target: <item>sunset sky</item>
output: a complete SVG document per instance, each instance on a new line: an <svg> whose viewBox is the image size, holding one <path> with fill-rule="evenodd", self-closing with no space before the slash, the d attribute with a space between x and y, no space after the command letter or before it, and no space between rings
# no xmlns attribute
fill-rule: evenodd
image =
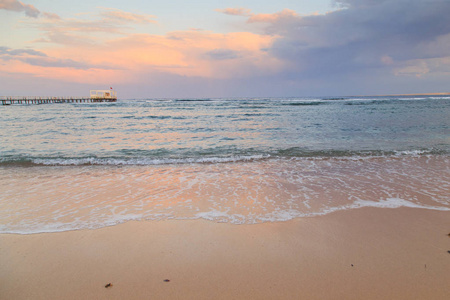
<svg viewBox="0 0 450 300"><path fill-rule="evenodd" d="M116 88L120 98L219 97L277 97L450 92L450 0L287 0L193 1L81 0L77 1L59 0L0 0L0 95L75 96L88 95L90 89Z"/></svg>

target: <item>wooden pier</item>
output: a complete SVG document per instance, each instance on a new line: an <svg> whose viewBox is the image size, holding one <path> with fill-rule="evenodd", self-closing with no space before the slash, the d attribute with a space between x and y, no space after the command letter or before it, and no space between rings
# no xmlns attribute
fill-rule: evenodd
<svg viewBox="0 0 450 300"><path fill-rule="evenodd" d="M25 104L39 104L62 103L82 103L103 102L117 102L117 98L105 97L106 98L98 97L0 97L0 101L2 105Z"/></svg>

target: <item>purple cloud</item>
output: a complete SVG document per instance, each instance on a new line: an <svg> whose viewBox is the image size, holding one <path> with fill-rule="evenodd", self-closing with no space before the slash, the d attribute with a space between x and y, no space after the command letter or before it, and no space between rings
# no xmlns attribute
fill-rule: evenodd
<svg viewBox="0 0 450 300"><path fill-rule="evenodd" d="M450 45L450 23L447 18L450 13L450 2L445 0L433 0L429 1L411 0L378 1L368 0L343 0L338 2L343 9L326 14L302 17L282 16L268 25L265 33L281 36L269 50L271 54L280 59L293 63L299 76L321 76L325 73L332 74L346 72L354 72L359 69L376 68L390 68L398 66L407 61L422 59L439 58L447 56Z"/></svg>

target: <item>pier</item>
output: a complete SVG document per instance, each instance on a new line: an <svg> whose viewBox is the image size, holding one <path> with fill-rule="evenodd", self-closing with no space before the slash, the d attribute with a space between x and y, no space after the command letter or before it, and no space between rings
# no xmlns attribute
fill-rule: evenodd
<svg viewBox="0 0 450 300"><path fill-rule="evenodd" d="M118 98L106 97L0 97L0 101L2 105L25 104L40 104L61 103L79 103L102 102L116 102Z"/></svg>

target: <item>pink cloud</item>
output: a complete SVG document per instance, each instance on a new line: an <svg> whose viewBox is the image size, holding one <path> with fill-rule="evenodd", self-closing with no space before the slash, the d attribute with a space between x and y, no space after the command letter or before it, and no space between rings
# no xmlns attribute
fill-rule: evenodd
<svg viewBox="0 0 450 300"><path fill-rule="evenodd" d="M69 81L71 77L78 82L85 80L87 84L92 70L101 70L103 75L110 79L115 78L119 81L142 81L142 75L154 72L172 74L177 76L211 78L230 78L250 76L255 73L259 75L280 69L280 60L272 58L265 49L271 46L275 38L269 35L246 32L233 32L225 34L197 29L173 32L163 35L141 34L129 34L135 24L155 24L155 16L127 12L110 8L100 8L99 12L90 14L86 19L84 15L66 19L59 18L57 15L45 14L45 18L35 21L42 33L40 37L34 40L37 50L45 53L46 57L23 57L3 61L0 70L20 71L37 76L56 79L63 74ZM228 13L250 15L250 11L246 9L227 9Z"/></svg>
<svg viewBox="0 0 450 300"><path fill-rule="evenodd" d="M226 8L224 9L217 9L216 11L229 15L240 16L251 16L251 12L249 9L243 8Z"/></svg>
<svg viewBox="0 0 450 300"><path fill-rule="evenodd" d="M294 11L289 9L285 9L280 12L272 14L257 14L253 15L248 19L248 23L255 23L259 22L264 23L273 23L277 22L282 19L291 18L299 18L299 15Z"/></svg>
<svg viewBox="0 0 450 300"><path fill-rule="evenodd" d="M122 11L122 10L111 8L106 8L101 12L101 16L102 16L104 20L114 20L115 22L119 21L135 23L143 24L150 23L157 23L155 19L156 17L152 15L144 14L140 14Z"/></svg>
<svg viewBox="0 0 450 300"><path fill-rule="evenodd" d="M0 71L19 72L51 79L57 79L64 75L65 80L88 84L92 80L100 80L94 74L100 74L112 84L117 83L134 83L143 81L147 75L152 73L157 74L164 73L176 76L204 78L237 78L268 73L278 70L280 66L280 60L271 58L264 49L270 46L273 42L273 37L246 32L222 34L205 31L188 31L171 32L165 35L136 34L107 40L99 44L77 43L54 47L49 45L44 49L45 57L32 56L20 57L3 61L0 65ZM14 50L5 49L10 53Z"/></svg>
<svg viewBox="0 0 450 300"><path fill-rule="evenodd" d="M61 19L60 16L54 13L43 12L43 16L48 19L55 20L59 20Z"/></svg>
<svg viewBox="0 0 450 300"><path fill-rule="evenodd" d="M125 35L134 29L133 25L137 24L141 25L150 24L156 24L157 22L152 15L132 13L116 9L108 8L102 8L98 13L80 14L73 18L62 19L58 15L44 12L42 16L46 17L41 19L36 24L40 29L42 33L40 38L35 39L33 43L52 43L66 45L98 45L111 38L112 35ZM89 18L80 17L88 14Z"/></svg>

